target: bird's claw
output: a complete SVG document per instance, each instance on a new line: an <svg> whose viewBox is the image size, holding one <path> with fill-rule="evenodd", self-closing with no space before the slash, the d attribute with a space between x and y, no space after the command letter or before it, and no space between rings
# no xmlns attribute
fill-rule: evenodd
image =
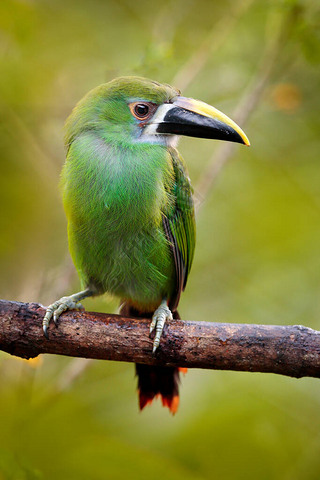
<svg viewBox="0 0 320 480"><path fill-rule="evenodd" d="M154 313L152 319L150 326L150 335L155 329L155 336L153 344L153 352L154 354L160 344L160 340L162 333L166 320L172 320L173 318L172 313L164 301L157 309Z"/></svg>
<svg viewBox="0 0 320 480"><path fill-rule="evenodd" d="M58 321L61 314L67 310L78 310L84 308L81 304L73 300L72 296L63 297L47 307L45 315L42 323L43 329L44 334L47 339L49 338L48 333L48 327L52 318L56 326L58 325Z"/></svg>

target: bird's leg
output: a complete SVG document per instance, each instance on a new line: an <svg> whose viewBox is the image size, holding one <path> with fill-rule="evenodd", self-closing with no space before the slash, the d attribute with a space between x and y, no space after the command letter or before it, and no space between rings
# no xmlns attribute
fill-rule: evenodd
<svg viewBox="0 0 320 480"><path fill-rule="evenodd" d="M45 315L42 323L44 335L48 338L48 327L50 322L52 318L56 326L59 318L62 313L67 310L78 310L84 307L78 302L85 298L93 295L94 293L89 287L85 290L72 295L63 297L47 307Z"/></svg>
<svg viewBox="0 0 320 480"><path fill-rule="evenodd" d="M162 333L166 320L172 320L173 318L172 313L168 307L166 298L164 299L154 313L152 319L150 326L150 335L155 329L155 336L153 344L153 352L154 354L160 343L160 340Z"/></svg>

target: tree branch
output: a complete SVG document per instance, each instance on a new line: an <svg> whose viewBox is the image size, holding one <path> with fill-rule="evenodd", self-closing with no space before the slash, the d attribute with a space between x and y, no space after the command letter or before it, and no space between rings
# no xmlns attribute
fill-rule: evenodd
<svg viewBox="0 0 320 480"><path fill-rule="evenodd" d="M152 342L148 336L150 320L129 318L116 315L87 312L66 312L62 317L58 328L51 324L49 330L50 340L46 339L42 332L41 324L45 311L44 307L34 303L22 303L0 300L0 349L11 354L25 358L31 358L43 353L57 354L78 357L123 361L166 366L275 373L299 378L305 376L320 378L320 332L301 326L284 326L241 324L230 324L174 320L168 323L165 327L161 343L156 355L152 355Z"/></svg>

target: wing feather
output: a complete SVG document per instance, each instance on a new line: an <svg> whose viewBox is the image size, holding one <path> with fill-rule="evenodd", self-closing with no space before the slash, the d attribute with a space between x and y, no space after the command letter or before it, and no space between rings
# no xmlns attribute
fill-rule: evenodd
<svg viewBox="0 0 320 480"><path fill-rule="evenodd" d="M174 312L178 305L181 293L185 288L188 276L191 269L194 254L195 242L195 219L193 199L193 190L183 160L175 149L170 149L175 179L173 194L175 200L173 209L167 215L163 215L163 220L164 230L171 248L175 263L176 279L174 291L172 295L169 299L169 306Z"/></svg>

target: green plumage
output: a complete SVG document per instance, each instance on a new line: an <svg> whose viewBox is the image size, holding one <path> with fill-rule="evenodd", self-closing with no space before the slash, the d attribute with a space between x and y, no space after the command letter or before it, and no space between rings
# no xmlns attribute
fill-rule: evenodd
<svg viewBox="0 0 320 480"><path fill-rule="evenodd" d="M66 129L67 158L62 174L63 199L68 222L68 230L70 251L84 288L88 287L96 294L108 292L128 301L141 311L151 311L158 307L164 297L176 308L182 287L184 288L193 257L195 236L194 216L191 188L183 162L177 151L159 136L157 140L143 139L140 122L131 114L128 104L140 100L159 105L169 101L179 93L171 87L135 77L126 77L101 86L90 92L75 108L67 122ZM165 229L164 221L170 226L171 239ZM177 270L177 257L183 270Z"/></svg>
<svg viewBox="0 0 320 480"><path fill-rule="evenodd" d="M68 222L69 248L84 290L62 298L47 307L43 322L43 331L47 338L51 319L56 323L65 310L81 308L79 302L87 297L108 292L119 297L123 302L120 314L127 316L150 317L150 334L154 332L152 353L158 349L165 322L179 317L177 310L181 292L185 287L192 263L195 243L195 228L192 190L183 160L175 148L179 135L221 139L250 145L243 131L230 119L220 111L202 102L184 97L175 88L138 77L123 77L94 89L79 102L68 119L66 126L67 159L62 172L63 199ZM163 405L168 407L173 414L177 411L179 401L178 388L180 369L136 364L140 410L160 394Z"/></svg>

